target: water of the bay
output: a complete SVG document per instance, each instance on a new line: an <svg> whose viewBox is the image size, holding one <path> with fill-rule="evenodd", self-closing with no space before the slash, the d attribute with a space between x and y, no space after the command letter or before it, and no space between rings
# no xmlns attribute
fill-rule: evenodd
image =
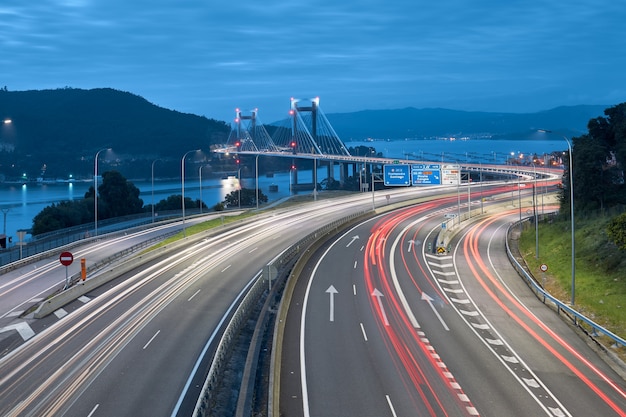
<svg viewBox="0 0 626 417"><path fill-rule="evenodd" d="M374 148L385 157L392 158L439 162L474 162L503 164L512 156L516 157L522 154L541 154L568 149L564 140L484 140L421 140L399 141L349 142L346 147L366 146ZM33 218L47 206L63 201L81 199L93 183L89 181L68 183L64 182L40 184L35 183L21 184L0 183L0 209L3 216L2 232L16 240L17 231L31 229ZM202 179L202 188L197 177L185 180L185 196L194 200L201 199L209 208L223 200L227 194L236 189L236 182L232 179ZM146 205L155 204L173 194L181 195L181 180L155 181L153 198L152 180L132 181L140 190L140 196ZM290 172L277 172L271 178L260 174L259 187L271 202L290 195ZM302 170L298 174L298 182L303 183L311 183L311 171ZM256 178L243 178L243 187L255 188ZM322 180L326 174L326 168L319 170L318 180ZM277 191L270 191L270 185L276 186Z"/></svg>

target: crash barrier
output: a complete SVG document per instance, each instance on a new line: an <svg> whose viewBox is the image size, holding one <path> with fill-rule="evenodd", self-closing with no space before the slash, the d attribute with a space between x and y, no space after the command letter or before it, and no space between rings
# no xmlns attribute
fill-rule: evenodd
<svg viewBox="0 0 626 417"><path fill-rule="evenodd" d="M270 261L258 276L250 289L246 294L233 315L220 340L210 368L193 413L193 417L205 417L212 402L212 394L219 385L222 377L221 371L228 360L237 336L245 325L251 313L265 291L271 284L271 280L277 278L274 274L303 252L322 237L330 232L335 231L347 223L368 213L364 211L339 219L320 228L304 237L277 256L274 260Z"/></svg>
<svg viewBox="0 0 626 417"><path fill-rule="evenodd" d="M599 332L610 338L614 341L614 347L626 346L626 340L618 336L607 329L599 325L570 306L562 302L544 290L538 283L531 274L527 272L512 253L509 243L512 231L521 226L519 221L510 225L507 232L506 247L507 255L513 265L520 275L534 292L538 298L542 299L543 303L551 302L560 316L562 311L566 313L574 325L579 325L579 321L588 325L591 329L590 335L597 336ZM526 219L520 223L528 222L530 219Z"/></svg>
<svg viewBox="0 0 626 417"><path fill-rule="evenodd" d="M81 296L98 287L151 260L164 255L170 251L178 250L182 247L197 242L206 238L240 226L252 220L243 219L211 229L163 246L157 249L132 258L124 262L116 264L107 269L107 265L112 265L116 261L142 249L146 248L163 239L181 232L174 231L137 244L89 266L87 270L87 274L94 271L98 271L98 275L81 282L81 271L69 277L69 282L74 285L42 302L34 313L34 318L42 318ZM59 249L54 252L58 253Z"/></svg>
<svg viewBox="0 0 626 417"><path fill-rule="evenodd" d="M94 271L101 272L98 276L82 281L80 271L70 276L68 280L70 285L68 288L53 296L41 303L34 314L34 318L42 318L53 312L74 300L85 294L117 277L162 254L160 251L155 251L143 256L136 257L127 262L111 268L108 270L104 270L108 265L112 265L118 260L145 248L152 246L155 243L179 232L175 231L139 243L114 254L95 263L86 268L87 276Z"/></svg>

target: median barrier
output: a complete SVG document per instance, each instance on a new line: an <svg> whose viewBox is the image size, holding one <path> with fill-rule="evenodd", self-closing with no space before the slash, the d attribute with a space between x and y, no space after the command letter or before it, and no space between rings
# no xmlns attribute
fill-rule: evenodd
<svg viewBox="0 0 626 417"><path fill-rule="evenodd" d="M67 289L43 301L33 313L33 318L42 318L89 292L150 261L173 251L179 250L183 247L240 226L250 221L250 219L245 219L241 221L231 223L199 233L190 236L140 255L136 256L116 265L106 269L102 268L123 256L148 246L156 240L162 240L163 236L150 241L143 242L93 265L89 265L88 272L98 271L98 275L91 277L84 281L80 281L80 272L71 276L70 281L73 285ZM180 232L171 232L168 236Z"/></svg>

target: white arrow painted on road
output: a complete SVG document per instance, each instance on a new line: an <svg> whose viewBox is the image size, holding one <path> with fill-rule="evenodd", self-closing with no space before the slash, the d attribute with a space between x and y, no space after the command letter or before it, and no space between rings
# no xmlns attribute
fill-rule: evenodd
<svg viewBox="0 0 626 417"><path fill-rule="evenodd" d="M353 236L349 243L345 246L348 247L354 242L354 241L359 239L359 237L360 236L357 235Z"/></svg>
<svg viewBox="0 0 626 417"><path fill-rule="evenodd" d="M432 302L434 299L424 292L422 292L422 294L421 299L427 301L433 311L439 320L446 331L450 331L447 325L441 316L436 309Z"/></svg>
<svg viewBox="0 0 626 417"><path fill-rule="evenodd" d="M408 246L408 252L411 252L412 248L416 245L420 245L421 243L421 241L419 240L413 240L413 239L408 241L409 245Z"/></svg>
<svg viewBox="0 0 626 417"><path fill-rule="evenodd" d="M382 297L384 296L379 290L375 288L371 295L377 298L378 303L383 319L385 326L389 326L389 324L382 302Z"/></svg>
<svg viewBox="0 0 626 417"><path fill-rule="evenodd" d="M25 341L29 339L35 335L35 332L31 328L26 322L22 322L0 328L0 333L12 330L16 330L23 339Z"/></svg>
<svg viewBox="0 0 626 417"><path fill-rule="evenodd" d="M338 293L336 289L333 285L329 285L331 286L326 290L326 293L329 293L330 299L330 321L334 323L334 295Z"/></svg>

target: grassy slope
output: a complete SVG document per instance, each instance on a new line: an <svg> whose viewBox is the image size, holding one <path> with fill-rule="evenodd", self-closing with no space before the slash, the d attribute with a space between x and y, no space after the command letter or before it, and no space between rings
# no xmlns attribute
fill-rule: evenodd
<svg viewBox="0 0 626 417"><path fill-rule="evenodd" d="M576 219L575 228L576 269L575 274L575 308L596 322L621 337L626 337L626 252L618 250L614 245L608 242L605 230L610 216L585 219ZM565 302L571 301L571 232L569 219L556 220L551 223L544 222L539 225L539 259L535 258L536 241L534 227L527 227L520 242L520 249L530 269L538 280L542 282L542 274L539 269L540 264L545 263L549 268L546 274L546 287L549 292ZM623 346L620 350L626 350Z"/></svg>

